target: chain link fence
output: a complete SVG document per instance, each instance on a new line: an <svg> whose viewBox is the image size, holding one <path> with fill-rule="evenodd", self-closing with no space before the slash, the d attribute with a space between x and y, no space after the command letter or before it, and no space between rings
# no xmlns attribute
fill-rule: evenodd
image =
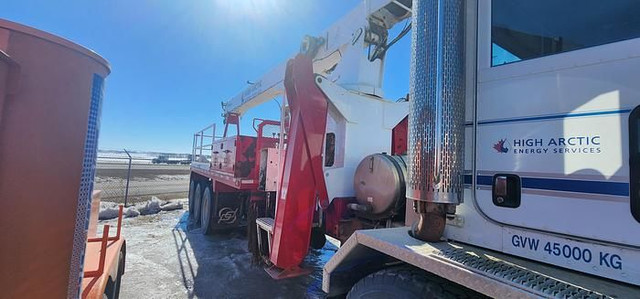
<svg viewBox="0 0 640 299"><path fill-rule="evenodd" d="M130 157L121 155L103 154L98 154L94 190L102 190L102 200L106 201L130 204L148 200L155 196L164 199L187 198L189 185L189 165L187 159L168 159L164 157Z"/></svg>

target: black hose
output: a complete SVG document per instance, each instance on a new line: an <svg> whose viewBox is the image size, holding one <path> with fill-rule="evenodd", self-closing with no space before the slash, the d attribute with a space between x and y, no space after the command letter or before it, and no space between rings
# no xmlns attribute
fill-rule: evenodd
<svg viewBox="0 0 640 299"><path fill-rule="evenodd" d="M408 22L400 33L392 40L386 45L378 47L374 50L373 56L368 59L372 62L379 58L383 57L386 53L387 50L396 43L402 38L410 31L412 26L410 21Z"/></svg>

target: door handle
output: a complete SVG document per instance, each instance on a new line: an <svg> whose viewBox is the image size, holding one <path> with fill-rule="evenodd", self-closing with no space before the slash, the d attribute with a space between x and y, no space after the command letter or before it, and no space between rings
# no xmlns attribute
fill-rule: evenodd
<svg viewBox="0 0 640 299"><path fill-rule="evenodd" d="M521 180L519 176L512 174L497 174L493 176L492 191L492 198L494 205L502 207L512 208L516 208L520 206L521 200Z"/></svg>
<svg viewBox="0 0 640 299"><path fill-rule="evenodd" d="M508 195L508 179L505 175L500 175L495 177L494 187L496 200L499 203L503 203Z"/></svg>

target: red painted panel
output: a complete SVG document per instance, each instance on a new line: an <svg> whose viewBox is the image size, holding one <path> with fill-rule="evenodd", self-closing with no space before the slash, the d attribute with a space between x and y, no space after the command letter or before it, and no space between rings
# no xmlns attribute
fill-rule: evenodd
<svg viewBox="0 0 640 299"><path fill-rule="evenodd" d="M236 129L236 134L234 135L240 135L239 115L235 113L227 113L225 116L225 127L223 135L223 137L228 137L229 135L228 136L229 131L228 130L230 125L235 125Z"/></svg>
<svg viewBox="0 0 640 299"><path fill-rule="evenodd" d="M249 136L233 136L220 139L213 143L211 168L216 171L223 172L236 178L254 179L257 178L257 170L254 168L258 160L256 157L256 138Z"/></svg>
<svg viewBox="0 0 640 299"><path fill-rule="evenodd" d="M213 189L214 192L238 192L241 190L238 190L238 189L228 185L223 182L214 180Z"/></svg>
<svg viewBox="0 0 640 299"><path fill-rule="evenodd" d="M236 157L236 139L237 135L232 137L228 137L215 141L213 145L212 156L212 161L211 165L212 169L232 175L234 174L233 167L235 163Z"/></svg>
<svg viewBox="0 0 640 299"><path fill-rule="evenodd" d="M191 172L204 177L211 179L217 183L232 187L236 191L245 190L254 191L258 191L258 179L248 179L236 178L231 174L209 169L207 170L195 167L191 167Z"/></svg>
<svg viewBox="0 0 640 299"><path fill-rule="evenodd" d="M233 170L234 176L238 178L257 179L258 172L255 169L255 165L260 162L256 157L256 138L247 136L236 136L236 143L235 162L233 165Z"/></svg>
<svg viewBox="0 0 640 299"><path fill-rule="evenodd" d="M401 122L396 125L392 131L392 155L406 155L407 151L407 143L408 121L408 115Z"/></svg>
<svg viewBox="0 0 640 299"><path fill-rule="evenodd" d="M334 198L329 206L325 211L325 221L326 233L331 236L337 239L341 239L340 226L340 221L344 219L348 219L353 217L353 212L346 206L350 203L357 203L357 200L353 197L348 197L346 198Z"/></svg>
<svg viewBox="0 0 640 299"><path fill-rule="evenodd" d="M298 266L307 254L316 201L317 197L321 202L328 203L327 194L323 172L322 151L326 125L327 109L327 101L324 95L316 85L311 59L303 55L299 55L288 62L284 81L287 99L290 107L290 122L288 146L284 159L283 172L279 193L270 260L279 268L286 269Z"/></svg>

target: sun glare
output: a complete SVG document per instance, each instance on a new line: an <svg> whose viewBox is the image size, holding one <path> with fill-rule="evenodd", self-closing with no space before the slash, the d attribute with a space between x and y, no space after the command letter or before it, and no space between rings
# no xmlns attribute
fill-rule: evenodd
<svg viewBox="0 0 640 299"><path fill-rule="evenodd" d="M215 6L227 13L230 18L246 18L259 19L268 18L279 15L283 11L283 7L287 1L279 0L215 0Z"/></svg>

